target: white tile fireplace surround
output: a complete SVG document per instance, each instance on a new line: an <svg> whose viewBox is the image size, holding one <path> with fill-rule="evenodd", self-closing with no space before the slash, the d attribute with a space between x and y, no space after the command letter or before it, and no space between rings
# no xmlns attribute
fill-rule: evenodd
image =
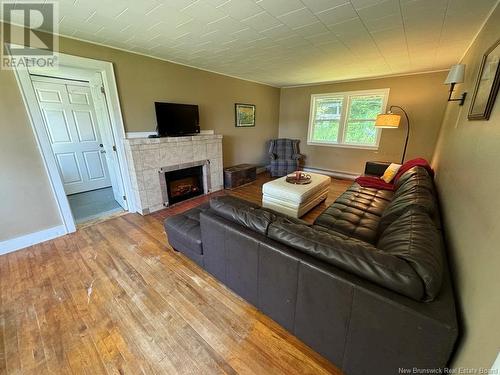
<svg viewBox="0 0 500 375"><path fill-rule="evenodd" d="M124 143L126 151L134 196L129 198L134 200L138 212L144 215L164 208L169 203L161 189L165 190L165 171L170 171L188 168L196 166L203 166L203 175L204 194L223 189L222 142L222 135L197 135L199 136L154 138L135 138L125 139Z"/></svg>

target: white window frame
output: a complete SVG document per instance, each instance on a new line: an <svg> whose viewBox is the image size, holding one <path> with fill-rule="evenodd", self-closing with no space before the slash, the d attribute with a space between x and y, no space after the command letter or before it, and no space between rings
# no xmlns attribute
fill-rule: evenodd
<svg viewBox="0 0 500 375"><path fill-rule="evenodd" d="M333 147L378 150L381 136L381 129L377 129L376 144L372 145L347 143L344 143L347 120L347 111L350 107L351 97L355 96L378 95L382 95L384 96L381 112L386 112L388 99L390 90L388 87L384 89L363 90L343 92L337 92L318 94L312 94L311 97L309 118L307 145L311 145ZM313 129L316 100L323 98L343 98L343 103L339 123L339 128L338 132L339 136L337 142L313 140Z"/></svg>

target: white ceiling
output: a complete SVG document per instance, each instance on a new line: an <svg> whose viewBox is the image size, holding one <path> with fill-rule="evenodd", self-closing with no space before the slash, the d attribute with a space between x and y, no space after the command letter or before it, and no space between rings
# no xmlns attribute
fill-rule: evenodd
<svg viewBox="0 0 500 375"><path fill-rule="evenodd" d="M282 86L445 69L458 62L493 7L498 0L162 0L59 0L60 34L111 46L237 77Z"/></svg>

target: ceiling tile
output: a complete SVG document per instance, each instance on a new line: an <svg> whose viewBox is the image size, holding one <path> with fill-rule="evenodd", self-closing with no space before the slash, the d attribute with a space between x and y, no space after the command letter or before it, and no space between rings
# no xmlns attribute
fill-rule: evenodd
<svg viewBox="0 0 500 375"><path fill-rule="evenodd" d="M385 16L380 18L367 18L369 19L361 18L364 24L370 32L374 32L386 30L393 30L392 33L397 33L397 30L401 30L403 26L403 21L399 14L389 14Z"/></svg>
<svg viewBox="0 0 500 375"><path fill-rule="evenodd" d="M282 24L278 19L272 16L268 13L265 10L255 15L242 20L242 22L248 26L260 31L266 30L270 28L278 26Z"/></svg>
<svg viewBox="0 0 500 375"><path fill-rule="evenodd" d="M281 25L274 27L261 31L261 35L262 34L270 38L271 38L277 39L289 36L293 34L292 30L282 23Z"/></svg>
<svg viewBox="0 0 500 375"><path fill-rule="evenodd" d="M262 12L262 8L257 5L251 0L231 0L216 8L237 20L241 20L255 15Z"/></svg>
<svg viewBox="0 0 500 375"><path fill-rule="evenodd" d="M60 0L60 34L107 45L241 77L272 84L298 84L364 77L382 74L395 74L447 68L457 62L495 4L495 0L255 0L91 0Z"/></svg>
<svg viewBox="0 0 500 375"><path fill-rule="evenodd" d="M223 12L217 8L201 1L198 1L186 7L181 10L182 13L190 16L194 18L208 22L214 21L222 18L227 15Z"/></svg>
<svg viewBox="0 0 500 375"><path fill-rule="evenodd" d="M349 0L302 0L302 3L306 6L313 12L315 13L327 10L343 4L349 3Z"/></svg>
<svg viewBox="0 0 500 375"><path fill-rule="evenodd" d="M349 0L356 9L361 9L365 7L373 6L381 3L385 1L383 0Z"/></svg>
<svg viewBox="0 0 500 375"><path fill-rule="evenodd" d="M260 39L258 38L264 37L256 31L250 28L248 28L235 32L230 35L240 40L246 41Z"/></svg>
<svg viewBox="0 0 500 375"><path fill-rule="evenodd" d="M218 7L232 0L204 0L204 1L213 6Z"/></svg>
<svg viewBox="0 0 500 375"><path fill-rule="evenodd" d="M357 12L362 19L377 19L385 17L388 15L397 15L399 18L401 13L399 2L398 0L387 0L377 4L362 8L357 10Z"/></svg>
<svg viewBox="0 0 500 375"><path fill-rule="evenodd" d="M325 33L329 33L329 30L325 27L323 23L322 23L318 21L317 22L298 28L294 28L294 33L295 33L305 38L311 38L311 39L318 35L324 35Z"/></svg>
<svg viewBox="0 0 500 375"><path fill-rule="evenodd" d="M354 18L358 18L358 15L355 10L350 3L342 5L317 13L317 16L326 26L340 23Z"/></svg>
<svg viewBox="0 0 500 375"><path fill-rule="evenodd" d="M329 27L337 36L352 36L367 35L368 33L362 22L359 18L355 18L348 20L341 23L334 24Z"/></svg>
<svg viewBox="0 0 500 375"><path fill-rule="evenodd" d="M406 52L406 37L404 33L404 29L401 27L400 29L396 29L384 30L373 32L371 34L377 44L384 52L394 50L400 50L404 48Z"/></svg>
<svg viewBox="0 0 500 375"><path fill-rule="evenodd" d="M305 26L313 23L318 22L318 19L314 16L312 12L306 8L299 9L289 12L284 15L278 17L279 20L291 28L297 28Z"/></svg>
<svg viewBox="0 0 500 375"><path fill-rule="evenodd" d="M174 8L181 10L192 4L196 2L198 2L201 0L168 0L168 6ZM129 0L132 1L137 2L137 0Z"/></svg>
<svg viewBox="0 0 500 375"><path fill-rule="evenodd" d="M272 15L276 17L304 7L304 4L299 0L263 0L258 2L258 5L263 8Z"/></svg>
<svg viewBox="0 0 500 375"><path fill-rule="evenodd" d="M248 27L240 22L228 16L223 17L223 18L210 22L206 25L207 30L218 30L230 33L245 29Z"/></svg>

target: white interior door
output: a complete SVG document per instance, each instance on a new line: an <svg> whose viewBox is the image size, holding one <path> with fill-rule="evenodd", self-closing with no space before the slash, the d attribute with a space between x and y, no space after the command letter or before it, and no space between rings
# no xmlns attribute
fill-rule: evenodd
<svg viewBox="0 0 500 375"><path fill-rule="evenodd" d="M33 84L38 102L45 122L46 128L64 186L66 194L72 194L111 186L111 181L105 157L105 153L100 132L98 127L96 114L89 84L85 83L61 80L57 83L44 81L38 81L33 76Z"/></svg>
<svg viewBox="0 0 500 375"><path fill-rule="evenodd" d="M129 208L125 199L125 193L123 179L120 169L120 167L116 145L115 137L113 134L103 86L102 78L100 74L96 73L90 82L90 86L94 103L96 113L100 123L102 126L100 127L102 136L107 164L112 187L115 200L126 210Z"/></svg>

